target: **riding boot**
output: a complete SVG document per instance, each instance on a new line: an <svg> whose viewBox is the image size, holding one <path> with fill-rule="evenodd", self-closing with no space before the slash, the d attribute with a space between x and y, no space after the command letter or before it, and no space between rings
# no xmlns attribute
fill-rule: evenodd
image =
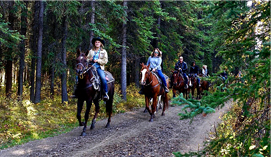
<svg viewBox="0 0 271 157"><path fill-rule="evenodd" d="M79 85L76 85L74 89L74 91L72 95L69 97L74 98L78 98L78 87L77 86Z"/></svg>
<svg viewBox="0 0 271 157"><path fill-rule="evenodd" d="M141 94L144 94L144 89L142 85L141 88L139 92L137 93Z"/></svg>
<svg viewBox="0 0 271 157"><path fill-rule="evenodd" d="M105 91L103 99L104 101L108 101L109 99L108 93L106 92Z"/></svg>
<svg viewBox="0 0 271 157"><path fill-rule="evenodd" d="M188 89L188 81L185 81L185 85L184 89Z"/></svg>
<svg viewBox="0 0 271 157"><path fill-rule="evenodd" d="M169 88L168 90L167 86L164 86L165 92L168 93L169 93Z"/></svg>

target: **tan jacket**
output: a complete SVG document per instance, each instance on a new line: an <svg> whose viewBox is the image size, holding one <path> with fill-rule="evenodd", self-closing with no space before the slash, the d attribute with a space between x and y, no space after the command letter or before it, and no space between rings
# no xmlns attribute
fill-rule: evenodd
<svg viewBox="0 0 271 157"><path fill-rule="evenodd" d="M99 58L97 61L97 63L99 63L102 70L104 70L104 65L107 64L108 60L108 56L107 51L103 49L103 50L100 51ZM94 53L94 51L91 49L88 54L87 57L88 62L92 57L93 59Z"/></svg>

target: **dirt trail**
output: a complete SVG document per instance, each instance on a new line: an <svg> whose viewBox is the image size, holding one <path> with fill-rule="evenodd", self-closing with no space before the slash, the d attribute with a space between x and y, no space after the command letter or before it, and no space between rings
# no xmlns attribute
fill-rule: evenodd
<svg viewBox="0 0 271 157"><path fill-rule="evenodd" d="M40 140L32 141L25 144L2 150L0 150L0 157L19 156L61 156L65 157L70 156L78 157L93 156L106 156L110 157L115 156L173 156L172 152L180 151L182 152L196 151L202 148L204 140L208 137L208 132L214 128L214 124L220 123L219 117L228 110L232 103L233 102L227 102L223 108L216 111L216 113L209 114L205 117L198 115L190 125L190 120L180 120L178 115L181 111L182 107L178 106L169 108L165 113L165 116L161 116L161 109L156 115L154 122L149 122L149 113L143 113L144 108L134 111L116 115L112 119L111 128L104 128L107 121L106 119L97 121L95 130L90 130L88 126L87 136L83 137L79 136L82 130L82 127L78 127L67 133L61 135Z"/></svg>

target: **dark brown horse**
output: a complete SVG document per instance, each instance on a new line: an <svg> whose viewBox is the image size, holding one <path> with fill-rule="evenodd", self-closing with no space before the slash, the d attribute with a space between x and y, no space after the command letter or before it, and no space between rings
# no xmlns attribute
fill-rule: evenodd
<svg viewBox="0 0 271 157"><path fill-rule="evenodd" d="M79 52L81 51L77 49L77 58L76 71L79 79L78 81L78 85L77 89L78 91L77 114L77 118L79 122L79 126L84 126L83 129L83 133L82 131L81 136L85 136L86 135L85 131L86 131L87 124L91 107L93 101L95 105L95 114L92 120L92 123L90 129L94 129L95 127L96 119L100 109L99 102L102 96L101 95L102 88L100 88L99 83L99 81L96 76L96 69L95 67L90 65L87 61L87 54ZM114 79L110 73L105 71L107 78L109 78L108 83L108 93L109 99L106 103L106 111L108 115L108 121L106 125L106 127L110 127L111 117L112 113L112 109L114 90ZM83 106L83 102L86 101L86 110L85 115L84 122L81 121L81 113Z"/></svg>
<svg viewBox="0 0 271 157"><path fill-rule="evenodd" d="M197 98L196 96L197 100L199 97L199 86L197 82L197 77L193 74L191 74L188 81L189 83L188 82L189 86L189 90L190 90L192 94L192 98L194 98L195 90L196 88L197 90Z"/></svg>
<svg viewBox="0 0 271 157"><path fill-rule="evenodd" d="M177 90L179 93L183 93L183 94L186 98L187 100L187 89L183 88L185 87L185 84L183 76L179 71L172 71L172 76L173 84L172 82L173 86L172 85L173 92L173 97L177 96L176 95Z"/></svg>
<svg viewBox="0 0 271 157"><path fill-rule="evenodd" d="M150 65L147 66L142 63L141 66L142 66L141 73L141 85L145 86L144 87L143 89L145 94L145 98L146 108L148 112L149 112L151 116L149 121L152 122L154 117L155 117L155 113L157 106L157 98L160 94L162 97L163 105L162 116L166 115L165 114L165 109L168 108L168 99L167 94L158 79L153 72L150 71L149 68ZM151 111L149 107L150 103L150 99L153 98L153 102L151 106ZM168 79L166 79L168 86Z"/></svg>
<svg viewBox="0 0 271 157"><path fill-rule="evenodd" d="M208 92L209 90L210 84L211 83L203 79L201 79L201 87L199 87L198 93L199 99L201 99L201 95L203 95L204 90ZM201 74L198 76L203 76ZM207 93L206 94L207 96Z"/></svg>

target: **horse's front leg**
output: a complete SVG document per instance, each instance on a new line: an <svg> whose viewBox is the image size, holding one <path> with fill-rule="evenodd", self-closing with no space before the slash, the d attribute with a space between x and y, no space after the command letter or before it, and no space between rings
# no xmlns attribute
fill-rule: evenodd
<svg viewBox="0 0 271 157"><path fill-rule="evenodd" d="M100 110L99 102L98 99L96 100L94 100L95 108L95 113L93 118L92 121L90 129L94 129L95 127L96 119Z"/></svg>
<svg viewBox="0 0 271 157"><path fill-rule="evenodd" d="M85 115L85 122L84 126L83 131L81 134L81 136L85 136L86 134L87 123L88 121L90 109L91 109L92 99L88 99L86 102L86 107L87 105Z"/></svg>
<svg viewBox="0 0 271 157"><path fill-rule="evenodd" d="M153 122L153 118L155 118L155 114L154 114L156 110L157 104L157 95L154 95L153 100L152 106L150 107L152 107L151 116L149 121L152 122Z"/></svg>
<svg viewBox="0 0 271 157"><path fill-rule="evenodd" d="M173 88L172 92L173 90L173 98L175 98L176 91L174 87Z"/></svg>
<svg viewBox="0 0 271 157"><path fill-rule="evenodd" d="M82 99L78 99L77 104L77 117L79 124L79 126L84 126L84 122L81 121L81 113L83 105L83 101L84 102Z"/></svg>
<svg viewBox="0 0 271 157"><path fill-rule="evenodd" d="M145 110L147 110L151 116L151 112L149 108L150 98L145 95L145 101L146 105Z"/></svg>

